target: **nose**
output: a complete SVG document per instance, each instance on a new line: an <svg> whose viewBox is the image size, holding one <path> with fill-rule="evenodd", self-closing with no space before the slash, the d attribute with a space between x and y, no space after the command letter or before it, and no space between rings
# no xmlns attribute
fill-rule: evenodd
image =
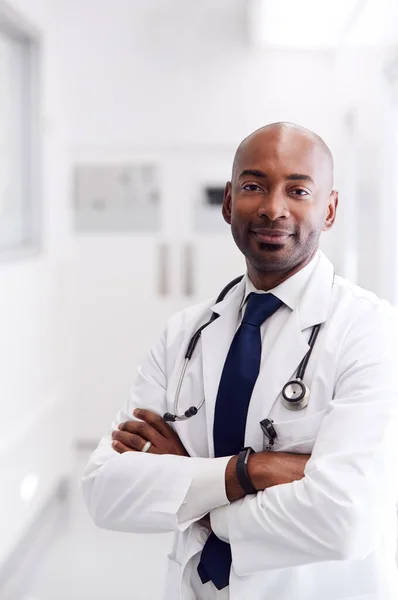
<svg viewBox="0 0 398 600"><path fill-rule="evenodd" d="M260 218L265 216L271 221L275 221L279 219L284 219L290 216L289 208L285 197L283 193L278 190L273 190L275 191L270 191L266 194L262 196L262 202L258 210L258 214Z"/></svg>

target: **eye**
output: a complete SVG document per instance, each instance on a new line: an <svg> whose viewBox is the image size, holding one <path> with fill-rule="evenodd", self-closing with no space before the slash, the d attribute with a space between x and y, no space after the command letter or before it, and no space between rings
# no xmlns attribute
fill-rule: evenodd
<svg viewBox="0 0 398 600"><path fill-rule="evenodd" d="M244 184L242 187L243 190L253 192L257 191L261 191L261 187L256 184L252 183L246 183L248 184Z"/></svg>
<svg viewBox="0 0 398 600"><path fill-rule="evenodd" d="M297 188L291 191L292 194L299 197L304 197L310 195L309 191L306 190L301 188Z"/></svg>

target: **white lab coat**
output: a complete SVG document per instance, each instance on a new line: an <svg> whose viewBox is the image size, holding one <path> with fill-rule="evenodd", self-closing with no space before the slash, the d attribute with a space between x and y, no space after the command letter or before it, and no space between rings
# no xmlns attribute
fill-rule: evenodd
<svg viewBox="0 0 398 600"><path fill-rule="evenodd" d="M233 503L211 509L211 525L218 536L230 542L233 559L229 590L231 600L398 600L398 580L395 556L397 533L396 527L398 416L397 372L398 368L397 314L394 308L369 293L334 275L331 263L322 254L297 308L292 311L268 358L262 366L249 407L244 443L259 452L267 446L258 422L267 417L273 418L278 437L273 450L312 454L302 480L273 487ZM205 330L187 372L180 399L180 412L206 398L205 407L192 419L174 425L191 458L133 453L117 454L111 447L110 435L103 438L87 466L82 483L85 500L93 519L100 527L129 532L177 531L170 559L165 600L195 600L185 568L191 557L200 551L208 535L206 528L196 522L202 515L189 522L179 523L176 515L185 498L194 474L215 464L212 435L215 400L223 366L235 329L244 286L242 282L217 306L207 303L183 311L171 318L163 334L140 369L138 379L126 407L120 411L112 427L131 418L134 407L146 407L160 414L174 411L174 397L187 345L194 331L209 318L212 309L221 316ZM312 391L308 408L293 413L280 403L281 388L292 377L308 349L308 337L313 325L324 322L304 378Z"/></svg>

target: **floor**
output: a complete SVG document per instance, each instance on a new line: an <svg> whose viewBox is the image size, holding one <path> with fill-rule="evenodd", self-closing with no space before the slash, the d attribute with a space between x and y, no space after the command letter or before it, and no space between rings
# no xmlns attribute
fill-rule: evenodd
<svg viewBox="0 0 398 600"><path fill-rule="evenodd" d="M41 549L40 557L29 563L29 568L21 569L22 573L16 573L7 591L0 594L2 600L162 600L166 567L166 556L170 549L172 540L171 534L157 535L140 535L124 534L100 530L93 525L83 504L79 488L79 479L88 456L86 452L80 452L76 458L76 470L71 486L69 499L55 517L51 516L54 520L53 533Z"/></svg>

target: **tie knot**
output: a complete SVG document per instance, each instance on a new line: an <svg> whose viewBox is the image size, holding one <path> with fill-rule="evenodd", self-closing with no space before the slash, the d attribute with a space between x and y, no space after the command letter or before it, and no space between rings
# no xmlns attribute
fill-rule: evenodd
<svg viewBox="0 0 398 600"><path fill-rule="evenodd" d="M283 302L272 294L268 294L249 293L246 309L241 323L250 324L255 326L259 326L275 312L279 309Z"/></svg>

